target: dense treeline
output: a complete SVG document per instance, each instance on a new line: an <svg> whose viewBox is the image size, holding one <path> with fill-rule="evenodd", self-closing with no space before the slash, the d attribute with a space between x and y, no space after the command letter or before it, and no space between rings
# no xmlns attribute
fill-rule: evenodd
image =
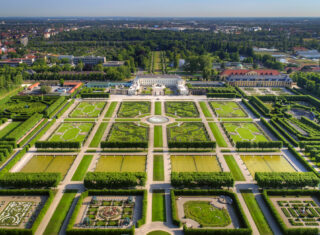
<svg viewBox="0 0 320 235"><path fill-rule="evenodd" d="M302 88L303 88L308 92L317 96L320 96L320 73L306 72L308 73L302 72L297 72L299 73L294 73L292 76L293 81L297 82L297 85Z"/></svg>
<svg viewBox="0 0 320 235"><path fill-rule="evenodd" d="M191 173L187 172L172 172L171 175L171 182L172 186L177 187L205 187L214 188L229 187L233 187L234 183L234 180L230 172L195 172Z"/></svg>
<svg viewBox="0 0 320 235"><path fill-rule="evenodd" d="M317 175L316 175L312 172L256 172L255 175L255 181L256 179L258 185L262 188L293 188L312 187L316 187L320 184L320 180Z"/></svg>
<svg viewBox="0 0 320 235"><path fill-rule="evenodd" d="M144 186L146 181L147 176L145 172L120 172L122 173L116 172L88 172L85 177L84 180L84 186L87 188L94 189L113 188L111 189L118 188L125 188L139 186Z"/></svg>
<svg viewBox="0 0 320 235"><path fill-rule="evenodd" d="M23 80L23 68L15 68L7 66L3 66L5 67L0 68L0 96L4 95L9 91L16 88L22 84Z"/></svg>

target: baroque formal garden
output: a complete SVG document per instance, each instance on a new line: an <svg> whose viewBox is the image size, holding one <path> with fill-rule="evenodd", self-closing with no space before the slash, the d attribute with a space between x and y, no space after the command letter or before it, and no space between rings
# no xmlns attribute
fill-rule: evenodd
<svg viewBox="0 0 320 235"><path fill-rule="evenodd" d="M100 89L93 95L86 95L88 91L84 88L77 96L9 97L0 107L0 161L2 165L0 175L0 233L15 234L19 232L27 234L93 234L97 233L116 234L146 234L159 231L175 234L318 234L320 223L320 198L319 194L320 148L319 130L320 102L316 98L284 89L257 89L239 88L231 90L238 94L232 98L227 97L182 96L177 99L172 96L106 96Z"/></svg>

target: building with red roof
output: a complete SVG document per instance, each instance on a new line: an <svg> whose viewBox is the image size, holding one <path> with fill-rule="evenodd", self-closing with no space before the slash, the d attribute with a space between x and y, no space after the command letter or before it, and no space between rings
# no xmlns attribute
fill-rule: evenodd
<svg viewBox="0 0 320 235"><path fill-rule="evenodd" d="M224 79L230 76L236 75L237 76L276 76L280 75L280 72L276 70L268 69L247 70L245 69L226 69L220 74L220 78Z"/></svg>

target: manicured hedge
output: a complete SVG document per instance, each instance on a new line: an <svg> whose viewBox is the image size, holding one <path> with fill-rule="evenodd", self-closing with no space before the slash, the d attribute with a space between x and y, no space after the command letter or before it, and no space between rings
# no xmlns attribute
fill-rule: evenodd
<svg viewBox="0 0 320 235"><path fill-rule="evenodd" d="M261 116L258 111L249 104L249 102L244 99L242 99L242 101L249 110L258 118L262 117Z"/></svg>
<svg viewBox="0 0 320 235"><path fill-rule="evenodd" d="M44 141L38 141L35 143L35 147L38 148L58 148L63 149L61 148L73 149L77 149L81 148L81 143L79 142L62 142Z"/></svg>
<svg viewBox="0 0 320 235"><path fill-rule="evenodd" d="M298 142L285 130L278 124L277 119L271 119L270 122L273 126L275 126L277 130L279 130L281 134L285 136L294 146L298 146Z"/></svg>
<svg viewBox="0 0 320 235"><path fill-rule="evenodd" d="M148 142L110 142L104 141L100 143L101 148L148 148Z"/></svg>
<svg viewBox="0 0 320 235"><path fill-rule="evenodd" d="M171 148L204 148L212 148L212 149L216 147L216 143L215 141L197 142L170 142L172 141L168 142L168 147Z"/></svg>
<svg viewBox="0 0 320 235"><path fill-rule="evenodd" d="M48 196L48 198L45 203L31 227L30 229L20 229L4 228L0 228L0 234L13 235L34 235L39 226L41 222L52 202L54 198L55 193L53 191L47 190L37 190L33 189L35 190L0 190L0 195L5 195L11 196L15 195L24 196L30 195L31 196L35 196L41 195Z"/></svg>
<svg viewBox="0 0 320 235"><path fill-rule="evenodd" d="M233 187L234 183L234 180L231 173L229 172L196 172L192 173L188 172L172 172L171 175L171 182L172 186L177 187L201 187L201 186L205 187L214 188L229 187Z"/></svg>
<svg viewBox="0 0 320 235"><path fill-rule="evenodd" d="M84 186L89 189L118 188L123 188L139 186L144 186L147 178L146 172L93 172L88 172L85 177L84 180Z"/></svg>
<svg viewBox="0 0 320 235"><path fill-rule="evenodd" d="M254 96L253 95L250 99L250 102L259 110L265 115L268 116L270 115L270 110L258 97Z"/></svg>
<svg viewBox="0 0 320 235"><path fill-rule="evenodd" d="M320 201L320 194L319 190L264 190L263 194L262 194L265 201L272 214L279 225L281 230L284 235L318 235L319 233L319 229L315 228L288 228L280 215L270 199L269 200L269 196L306 196L304 195L312 196L316 196Z"/></svg>
<svg viewBox="0 0 320 235"><path fill-rule="evenodd" d="M288 146L289 143L278 131L263 118L261 118L261 121L269 130L270 131L280 140L282 141L285 146Z"/></svg>
<svg viewBox="0 0 320 235"><path fill-rule="evenodd" d="M7 135L5 139L11 141L17 141L20 139L31 129L43 118L43 115L41 114L34 114L11 132L11 133Z"/></svg>
<svg viewBox="0 0 320 235"><path fill-rule="evenodd" d="M233 93L208 93L206 94L208 98L214 98L212 97L219 98L236 98L237 96L237 94Z"/></svg>
<svg viewBox="0 0 320 235"><path fill-rule="evenodd" d="M255 179L260 187L265 188L281 188L296 187L294 188L301 187L316 187L320 184L320 180L317 175L312 172L256 172L255 175Z"/></svg>
<svg viewBox="0 0 320 235"><path fill-rule="evenodd" d="M0 186L3 187L25 188L43 188L56 187L59 183L61 179L61 174L59 173L26 173L18 172L16 173L6 173L0 174Z"/></svg>
<svg viewBox="0 0 320 235"><path fill-rule="evenodd" d="M109 98L110 94L108 93L100 92L97 92L93 93L82 93L80 94L81 98Z"/></svg>
<svg viewBox="0 0 320 235"><path fill-rule="evenodd" d="M189 190L183 189L185 190L171 190L171 204L173 223L178 226L181 227L181 222L178 217L176 203L176 196L216 196L225 195L230 197L233 201L233 205L238 219L240 223L240 228L234 229L200 229L188 228L184 225L184 234L193 234L191 235L200 234L213 234L218 235L239 234L248 235L252 234L252 230L250 225L242 208L238 198L234 193L229 191L223 190Z"/></svg>
<svg viewBox="0 0 320 235"><path fill-rule="evenodd" d="M87 196L102 195L138 195L143 196L142 213L142 218L138 220L137 225L140 226L144 224L146 219L147 201L147 192L144 190L89 190L81 194L80 199L79 199L71 217L67 227L66 234L69 235L76 235L81 234L85 235L89 234L98 235L96 234L121 235L126 234L130 235L134 235L135 227L134 225L132 228L126 229L94 229L90 228L86 229L85 228L79 229L74 228L75 222L80 210L83 201Z"/></svg>
<svg viewBox="0 0 320 235"><path fill-rule="evenodd" d="M283 147L283 143L282 141L278 141L260 142L240 141L239 141L237 142L236 143L236 148L239 149L257 148L264 149L269 149L274 148L279 149Z"/></svg>
<svg viewBox="0 0 320 235"><path fill-rule="evenodd" d="M59 107L65 100L66 98L63 96L60 97L51 105L44 111L44 115L45 114L47 118L50 118Z"/></svg>

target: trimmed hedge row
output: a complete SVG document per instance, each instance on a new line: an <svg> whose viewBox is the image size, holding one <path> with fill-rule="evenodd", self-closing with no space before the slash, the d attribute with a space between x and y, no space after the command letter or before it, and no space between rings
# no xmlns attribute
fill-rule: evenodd
<svg viewBox="0 0 320 235"><path fill-rule="evenodd" d="M55 187L58 185L62 178L60 173L26 173L19 172L15 173L6 173L0 174L0 186L3 187L26 188L44 188Z"/></svg>
<svg viewBox="0 0 320 235"><path fill-rule="evenodd" d="M258 97L254 96L253 95L250 99L250 102L259 110L265 115L268 116L270 116L270 110Z"/></svg>
<svg viewBox="0 0 320 235"><path fill-rule="evenodd" d="M21 138L31 129L43 118L43 115L41 114L34 114L20 125L16 128L10 133L6 136L5 140L17 141Z"/></svg>
<svg viewBox="0 0 320 235"><path fill-rule="evenodd" d="M171 175L171 182L172 186L177 187L201 187L201 186L213 188L232 187L234 186L234 180L232 174L229 172L192 172L194 173L186 172L172 172Z"/></svg>
<svg viewBox="0 0 320 235"><path fill-rule="evenodd" d="M216 143L215 141L197 142L170 142L172 141L168 142L168 147L171 148L188 148L186 149L193 148L210 148L214 149L216 147Z"/></svg>
<svg viewBox="0 0 320 235"><path fill-rule="evenodd" d="M230 197L233 201L233 206L234 208L240 223L240 228L234 229L200 229L188 228L184 225L184 234L196 235L197 234L203 234L226 235L230 234L234 235L238 234L245 235L252 235L252 229L242 208L239 200L237 196L232 192L224 190L187 190L171 190L171 203L172 215L173 223L181 228L181 222L178 217L176 202L176 196L207 196L205 195L213 196L217 196L224 195Z"/></svg>
<svg viewBox="0 0 320 235"><path fill-rule="evenodd" d="M317 228L288 228L283 220L281 215L278 212L273 203L269 198L269 196L302 196L306 195L311 196L313 195L320 199L320 194L319 190L264 190L263 194L262 194L265 201L272 214L279 225L281 230L284 235L318 235L319 233L319 229Z"/></svg>
<svg viewBox="0 0 320 235"><path fill-rule="evenodd" d="M20 229L4 228L0 228L0 234L4 234L8 235L12 234L13 235L34 235L39 226L41 222L52 202L54 198L55 193L49 190L0 190L0 195L6 195L10 196L15 195L25 196L28 195L32 196L37 195L41 195L48 196L48 198L45 203L41 210L38 214L36 219L32 225L33 226L29 229Z"/></svg>
<svg viewBox="0 0 320 235"><path fill-rule="evenodd" d="M84 199L89 196L110 195L139 195L143 196L142 215L142 219L138 220L137 225L142 225L145 223L145 219L147 207L147 192L144 190L89 190L83 193L82 193L79 199L73 212L67 227L66 232L67 235L76 235L81 234L85 235L89 234L96 235L102 234L115 235L121 235L123 234L134 235L135 230L135 226L127 229L94 229L90 228L86 229L85 228L79 229L75 229L74 226L77 217L81 208Z"/></svg>
<svg viewBox="0 0 320 235"><path fill-rule="evenodd" d="M258 111L249 104L249 102L244 99L242 99L242 101L249 110L258 118L262 117L261 116Z"/></svg>
<svg viewBox="0 0 320 235"><path fill-rule="evenodd" d="M103 148L148 148L148 142L110 142L104 141L100 143L100 147Z"/></svg>
<svg viewBox="0 0 320 235"><path fill-rule="evenodd" d="M320 125L303 116L302 116L300 120L301 122L308 125L309 126L310 126L315 129L319 131L320 131Z"/></svg>
<svg viewBox="0 0 320 235"><path fill-rule="evenodd" d="M101 92L97 92L95 93L82 93L80 94L81 98L109 98L110 96L110 94L108 93Z"/></svg>
<svg viewBox="0 0 320 235"><path fill-rule="evenodd" d="M268 148L266 149L275 148L279 149L283 147L283 142L281 141L271 141L267 142L263 141L257 142L243 141L239 141L237 142L236 143L236 147L237 149L241 149L246 148L244 149L253 148L258 148L263 149Z"/></svg>
<svg viewBox="0 0 320 235"><path fill-rule="evenodd" d="M44 113L48 119L49 118L52 117L52 116L54 113L65 100L66 98L63 96L60 97L51 105L44 111Z"/></svg>
<svg viewBox="0 0 320 235"><path fill-rule="evenodd" d="M145 172L88 172L85 177L84 180L84 186L89 189L98 189L111 188L113 189L131 187L140 186L144 186L146 182L147 176Z"/></svg>
<svg viewBox="0 0 320 235"><path fill-rule="evenodd" d="M312 172L256 172L255 175L255 179L260 187L265 188L263 187L272 188L296 187L315 187L320 184L320 179Z"/></svg>
<svg viewBox="0 0 320 235"><path fill-rule="evenodd" d="M287 145L288 147L289 143L276 129L263 118L261 118L261 121L269 130L270 131L280 140L281 140L286 147Z"/></svg>
<svg viewBox="0 0 320 235"><path fill-rule="evenodd" d="M61 142L43 141L38 141L35 143L35 147L38 148L55 148L66 149L64 148L71 149L77 149L81 148L81 142Z"/></svg>
<svg viewBox="0 0 320 235"><path fill-rule="evenodd" d="M212 97L219 98L236 98L237 96L237 94L235 93L208 93L206 94L207 98L214 98Z"/></svg>
<svg viewBox="0 0 320 235"><path fill-rule="evenodd" d="M276 127L276 129L280 131L280 133L286 137L294 146L298 146L298 142L286 131L274 120L276 119L271 119L270 121L272 125Z"/></svg>

